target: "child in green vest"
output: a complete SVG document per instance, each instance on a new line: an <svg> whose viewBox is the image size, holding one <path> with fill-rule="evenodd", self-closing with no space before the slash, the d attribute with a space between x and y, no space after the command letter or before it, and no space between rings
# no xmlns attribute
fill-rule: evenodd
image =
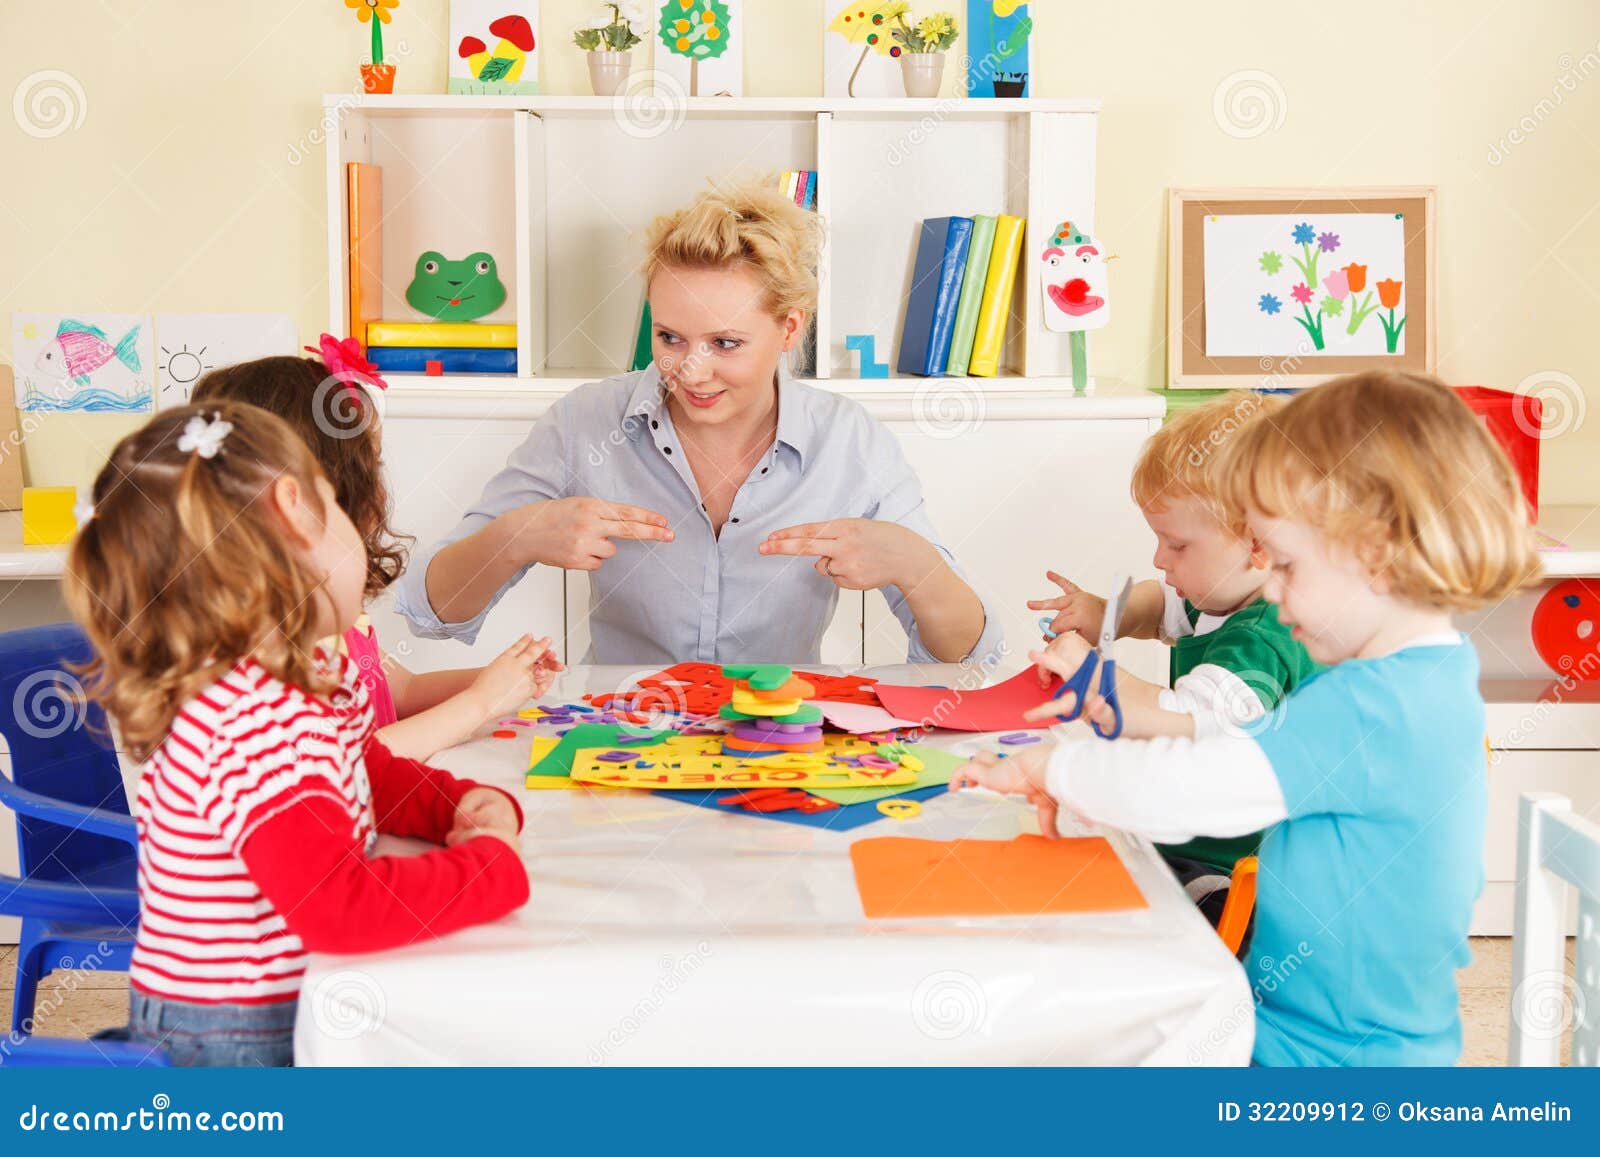
<svg viewBox="0 0 1600 1157"><path fill-rule="evenodd" d="M1130 738L1253 735L1275 726L1277 706L1317 667L1262 594L1269 572L1265 552L1221 502L1215 463L1227 440L1247 423L1262 419L1283 403L1277 398L1237 391L1167 422L1147 443L1132 475L1132 495L1158 540L1153 562L1166 579L1135 584L1118 630L1122 636L1161 639L1171 644L1170 689L1144 681L1118 667L1118 689L1124 716L1123 735ZM1258 850L1260 832L1231 838L1201 838L1160 849L1188 893L1214 925L1219 919L1235 863ZM1059 633L1043 651L1031 655L1045 684L1053 673L1067 678L1080 667L1098 634L1106 602L1051 571L1049 578L1063 588L1063 597L1029 603L1033 609L1058 611L1050 629ZM1044 720L1072 706L1049 701L1028 714Z"/></svg>

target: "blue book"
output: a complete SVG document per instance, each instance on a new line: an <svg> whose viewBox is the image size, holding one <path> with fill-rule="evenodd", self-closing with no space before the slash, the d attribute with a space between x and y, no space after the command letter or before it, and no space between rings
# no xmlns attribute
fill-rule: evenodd
<svg viewBox="0 0 1600 1157"><path fill-rule="evenodd" d="M479 373L516 374L516 349L459 347L416 347L370 346L365 353L368 359L379 371L426 373L428 361L439 361L443 373Z"/></svg>
<svg viewBox="0 0 1600 1157"><path fill-rule="evenodd" d="M814 170L807 173L807 182L803 206L806 210L814 208L816 195L817 174Z"/></svg>
<svg viewBox="0 0 1600 1157"><path fill-rule="evenodd" d="M948 360L956 310L973 223L970 218L944 217L926 219L922 224L910 293L907 301L896 367L900 373L930 376L942 374Z"/></svg>

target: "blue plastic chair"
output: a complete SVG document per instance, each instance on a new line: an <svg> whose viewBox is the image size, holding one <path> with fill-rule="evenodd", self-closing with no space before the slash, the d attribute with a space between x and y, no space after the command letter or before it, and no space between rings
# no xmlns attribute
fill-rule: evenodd
<svg viewBox="0 0 1600 1157"><path fill-rule="evenodd" d="M51 923L63 922L84 926L109 918L130 923L137 920L138 911L137 892L131 889L105 889L94 892L77 885L25 880L0 874L0 914ZM16 1032L0 1038L0 1066L71 1067L103 1066L126 1067L167 1067L171 1062L165 1052L137 1042L102 1040L71 1040Z"/></svg>
<svg viewBox="0 0 1600 1157"><path fill-rule="evenodd" d="M12 1022L13 1031L21 1033L32 1021L38 980L54 969L127 970L139 913L135 902L137 837L104 714L88 699L68 664L86 663L92 654L86 638L77 627L64 623L0 634L0 729L10 749L11 780L0 774L0 803L16 813L21 881L0 876L0 913L22 916Z"/></svg>

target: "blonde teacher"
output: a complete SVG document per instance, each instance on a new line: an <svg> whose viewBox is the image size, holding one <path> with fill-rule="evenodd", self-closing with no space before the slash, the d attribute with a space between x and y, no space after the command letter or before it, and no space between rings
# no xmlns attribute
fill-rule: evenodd
<svg viewBox="0 0 1600 1157"><path fill-rule="evenodd" d="M652 366L583 386L551 407L447 538L420 553L399 584L398 608L419 635L473 640L496 602L534 565L592 571L589 663L643 664L689 660L815 663L840 590L880 589L907 634L910 662L980 660L999 649L1001 628L936 538L918 481L893 435L854 401L791 379L783 358L801 342L817 299L818 219L771 190L747 187L714 190L651 226L645 273L654 322Z"/></svg>

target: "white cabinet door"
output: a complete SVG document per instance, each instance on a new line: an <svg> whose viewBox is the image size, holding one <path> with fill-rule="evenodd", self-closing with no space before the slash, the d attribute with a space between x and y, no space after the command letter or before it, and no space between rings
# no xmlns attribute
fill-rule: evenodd
<svg viewBox="0 0 1600 1157"><path fill-rule="evenodd" d="M477 419L388 417L384 425L384 458L395 513L391 522L398 531L415 535L417 550L429 546L449 532L477 500L486 481L501 469L511 452L524 441L532 422ZM392 610L392 595L383 596L370 611L384 649L410 670L423 671L485 664L523 633L552 636L559 642L563 632L562 571L537 566L505 596L489 617L473 647L454 641L415 638L405 620Z"/></svg>
<svg viewBox="0 0 1600 1157"><path fill-rule="evenodd" d="M932 523L976 589L1002 618L1008 651L999 672L1009 674L1026 664L1026 652L1042 643L1037 612L1028 611L1026 601L1060 593L1044 576L1050 568L1099 593L1105 594L1116 571L1140 578L1158 577L1151 564L1155 540L1128 493L1136 454L1157 423L1140 417L1096 420L990 420L974 424L956 437L940 437L950 429L908 421L890 423L919 475ZM867 599L866 660L869 665L904 662L906 638L880 593L871 592ZM1118 660L1139 677L1166 685L1167 648L1151 641L1127 641L1118 644Z"/></svg>

